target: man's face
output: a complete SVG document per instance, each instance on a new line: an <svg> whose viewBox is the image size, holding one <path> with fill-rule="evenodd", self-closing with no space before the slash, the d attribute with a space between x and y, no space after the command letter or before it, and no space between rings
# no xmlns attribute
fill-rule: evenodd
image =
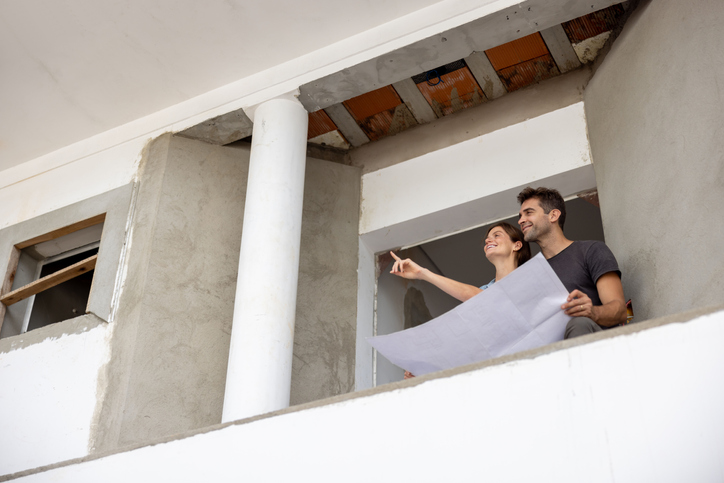
<svg viewBox="0 0 724 483"><path fill-rule="evenodd" d="M541 207L537 198L531 198L523 202L519 214L519 219L518 223L524 235L524 239L529 242L535 242L540 239L542 235L547 234L550 230L550 222L542 207Z"/></svg>

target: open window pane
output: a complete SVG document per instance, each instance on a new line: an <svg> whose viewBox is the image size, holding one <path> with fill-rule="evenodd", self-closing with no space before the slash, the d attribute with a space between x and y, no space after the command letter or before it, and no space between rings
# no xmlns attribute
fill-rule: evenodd
<svg viewBox="0 0 724 483"><path fill-rule="evenodd" d="M35 296L27 329L28 331L85 314L93 278L94 271L90 271L41 292ZM45 265L41 269L40 278L44 277L83 260L97 253L98 247Z"/></svg>
<svg viewBox="0 0 724 483"><path fill-rule="evenodd" d="M0 338L16 335L85 314L88 303L103 226L104 214L15 245L19 252L18 261L11 289L2 294L1 300L5 303L5 312L0 331Z"/></svg>

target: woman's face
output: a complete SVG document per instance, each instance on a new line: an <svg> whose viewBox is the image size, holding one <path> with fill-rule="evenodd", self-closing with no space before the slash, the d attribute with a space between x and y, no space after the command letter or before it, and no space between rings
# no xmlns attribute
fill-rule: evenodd
<svg viewBox="0 0 724 483"><path fill-rule="evenodd" d="M496 226L489 232L485 239L484 247L485 255L489 260L493 257L509 257L514 256L514 251L520 248L522 244L519 242L513 242L509 235L504 230L501 226Z"/></svg>

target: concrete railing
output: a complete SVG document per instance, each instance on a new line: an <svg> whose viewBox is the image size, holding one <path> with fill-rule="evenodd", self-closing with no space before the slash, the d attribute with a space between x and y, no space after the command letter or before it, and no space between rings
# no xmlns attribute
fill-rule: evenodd
<svg viewBox="0 0 724 483"><path fill-rule="evenodd" d="M4 477L24 482L171 481L394 481L553 481L564 482L721 481L724 470L720 449L724 446L724 389L720 383L724 374L724 306L644 322L551 345L540 349L291 408L262 416L216 426L127 450L70 461Z"/></svg>

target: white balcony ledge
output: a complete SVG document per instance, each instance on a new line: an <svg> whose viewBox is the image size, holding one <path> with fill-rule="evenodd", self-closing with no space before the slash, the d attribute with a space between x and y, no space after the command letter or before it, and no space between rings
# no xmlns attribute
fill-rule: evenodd
<svg viewBox="0 0 724 483"><path fill-rule="evenodd" d="M513 355L212 427L105 454L95 455L1 477L0 481L14 480L26 482L169 481L331 481L464 481L486 479L497 481L718 481L724 471L720 450L724 445L724 388L720 385L724 371L724 305L639 323Z"/></svg>

